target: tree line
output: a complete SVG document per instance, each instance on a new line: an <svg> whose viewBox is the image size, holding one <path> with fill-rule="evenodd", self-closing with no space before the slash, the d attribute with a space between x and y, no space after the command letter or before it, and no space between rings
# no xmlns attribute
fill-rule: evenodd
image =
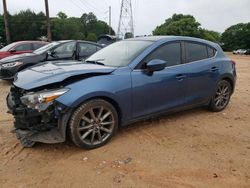
<svg viewBox="0 0 250 188"><path fill-rule="evenodd" d="M64 12L58 12L57 17L51 18L52 40L65 40L69 39L82 40L97 41L97 37L102 34L109 34L109 27L107 23L103 21L97 19L97 17L92 13L84 13L80 18L72 17L68 17ZM12 41L29 40L36 40L43 36L47 36L46 15L42 12L36 13L28 9L29 10L21 11L16 14L12 15L8 14L10 28L11 38ZM0 15L0 39L2 43L6 41L3 15ZM111 27L111 34L115 33Z"/></svg>
<svg viewBox="0 0 250 188"><path fill-rule="evenodd" d="M191 15L175 14L170 18L166 19L164 23L156 27L153 31L153 35L176 35L196 37L201 38L215 42L220 43L224 49L229 51L241 48L250 49L250 23L239 23L228 28L222 33L205 29L201 27L201 24ZM77 39L82 40L97 41L97 37L102 34L109 34L109 27L106 22L97 19L97 17L92 13L84 13L80 18L72 17L68 17L64 12L58 12L57 17L51 18L52 39L55 40ZM36 13L28 9L13 15L9 15L9 22L12 41L27 40L35 40L42 36L47 36L46 23L46 15L42 12ZM0 42L6 42L3 15L0 15ZM114 31L111 27L111 34L115 35ZM128 32L126 36L130 36Z"/></svg>
<svg viewBox="0 0 250 188"><path fill-rule="evenodd" d="M228 28L221 34L218 32L209 30L202 28L200 23L196 21L196 19L191 15L175 14L170 18L166 19L164 23L159 26L157 26L153 32L153 35L176 35L196 37L201 38L215 42L219 43L223 48L225 50L230 51L241 48L246 49L250 49L250 23L240 23L232 26Z"/></svg>

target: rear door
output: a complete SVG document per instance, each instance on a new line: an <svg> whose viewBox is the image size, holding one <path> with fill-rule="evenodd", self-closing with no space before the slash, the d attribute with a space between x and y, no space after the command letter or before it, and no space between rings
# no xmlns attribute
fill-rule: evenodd
<svg viewBox="0 0 250 188"><path fill-rule="evenodd" d="M211 96L213 92L220 74L219 75L220 66L215 57L216 53L215 49L205 44L187 41L185 43L185 61L187 65L189 71L188 76L188 81L187 102L190 104L202 103L208 100Z"/></svg>
<svg viewBox="0 0 250 188"><path fill-rule="evenodd" d="M145 58L137 68L133 70L131 74L132 78L133 98L133 112L134 118L153 113L178 107L184 105L186 102L185 98L187 90L187 74L186 65L182 63L181 42L174 42L172 43L168 43L159 47ZM157 71L152 74L148 74L146 70L146 63L154 59L159 59L163 60L167 62L166 68L161 71Z"/></svg>

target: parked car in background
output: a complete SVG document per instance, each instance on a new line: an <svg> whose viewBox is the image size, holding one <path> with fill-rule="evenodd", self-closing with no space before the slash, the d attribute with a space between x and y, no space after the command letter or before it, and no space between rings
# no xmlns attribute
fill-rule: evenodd
<svg viewBox="0 0 250 188"><path fill-rule="evenodd" d="M244 49L239 49L234 51L233 50L233 54L243 55L248 51Z"/></svg>
<svg viewBox="0 0 250 188"><path fill-rule="evenodd" d="M27 53L6 58L0 60L0 79L13 79L15 74L19 71L31 66L35 65L41 62L47 61L66 60L83 60L85 59L102 48L102 45L95 43L85 41L75 40L69 40L67 41L63 41L53 42L46 45L38 49L31 53Z"/></svg>
<svg viewBox="0 0 250 188"><path fill-rule="evenodd" d="M30 53L35 50L49 43L41 41L20 41L18 42L14 42L0 49L0 59L15 55L20 54L26 53Z"/></svg>
<svg viewBox="0 0 250 188"><path fill-rule="evenodd" d="M205 40L187 37L160 36L162 37L147 37L125 40L111 44L91 56L83 63L74 61L47 63L29 68L18 73L7 99L9 110L15 118L14 129L19 140L26 147L32 147L36 142L53 143L64 142L66 138L66 132L77 146L90 149L99 147L105 144L113 137L119 126L123 126L139 120L150 118L163 113L202 106L207 106L213 112L223 111L228 104L235 87L236 76L235 63L226 56L219 45Z"/></svg>
<svg viewBox="0 0 250 188"><path fill-rule="evenodd" d="M247 49L245 53L245 55L250 55L250 49Z"/></svg>
<svg viewBox="0 0 250 188"><path fill-rule="evenodd" d="M117 37L113 35L109 35L105 34L104 35L100 35L98 38L98 39L97 43L105 46L109 45L117 41Z"/></svg>

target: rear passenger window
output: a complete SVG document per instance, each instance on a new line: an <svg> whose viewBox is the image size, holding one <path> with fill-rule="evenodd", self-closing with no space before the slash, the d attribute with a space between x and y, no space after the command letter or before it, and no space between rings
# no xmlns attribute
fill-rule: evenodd
<svg viewBox="0 0 250 188"><path fill-rule="evenodd" d="M79 56L83 57L84 56L89 56L96 52L97 50L97 46L92 44L86 43L79 43Z"/></svg>
<svg viewBox="0 0 250 188"><path fill-rule="evenodd" d="M215 50L213 48L207 47L208 53L208 57L210 58L215 56Z"/></svg>
<svg viewBox="0 0 250 188"><path fill-rule="evenodd" d="M163 60L167 62L167 67L170 66L181 64L181 45L178 41L176 44L176 42L174 43L170 43L162 46L157 49L153 52L147 57L146 58L143 62L147 63L148 62L154 59L159 59ZM145 68L145 67L146 66L142 67Z"/></svg>
<svg viewBox="0 0 250 188"><path fill-rule="evenodd" d="M42 47L43 46L45 45L42 43L33 43L33 46L34 50L35 50Z"/></svg>
<svg viewBox="0 0 250 188"><path fill-rule="evenodd" d="M186 55L186 60L187 64L189 62L198 61L203 59L207 59L208 57L207 46L205 45L195 43L187 42L185 43Z"/></svg>

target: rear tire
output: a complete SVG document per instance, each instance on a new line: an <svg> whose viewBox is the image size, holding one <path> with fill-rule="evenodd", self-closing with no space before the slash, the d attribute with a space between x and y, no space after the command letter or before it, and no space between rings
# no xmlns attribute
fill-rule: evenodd
<svg viewBox="0 0 250 188"><path fill-rule="evenodd" d="M117 130L118 126L118 115L116 109L108 102L104 100L100 99L94 99L83 104L75 110L70 120L69 126L70 134L73 143L80 147L87 149L92 149L100 147L104 145L111 140L111 139L115 134Z"/></svg>
<svg viewBox="0 0 250 188"><path fill-rule="evenodd" d="M210 102L209 106L209 110L215 112L219 112L223 110L227 107L228 103L229 103L232 92L232 87L230 83L228 81L224 80L220 80L217 85L215 92Z"/></svg>

